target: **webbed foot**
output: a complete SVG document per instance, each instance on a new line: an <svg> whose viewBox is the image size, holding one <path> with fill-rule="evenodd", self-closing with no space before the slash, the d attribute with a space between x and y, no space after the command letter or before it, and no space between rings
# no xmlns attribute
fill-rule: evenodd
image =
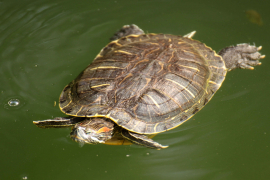
<svg viewBox="0 0 270 180"><path fill-rule="evenodd" d="M111 41L116 40L122 37L127 36L132 34L137 35L144 34L144 31L137 26L138 25L133 24L131 25L124 25L120 30L116 32L112 38L110 38Z"/></svg>
<svg viewBox="0 0 270 180"><path fill-rule="evenodd" d="M82 117L57 117L53 119L42 120L38 121L33 121L33 122L37 127L42 128L60 128L71 127L75 125L75 124L84 120L86 118Z"/></svg>
<svg viewBox="0 0 270 180"><path fill-rule="evenodd" d="M245 44L239 44L236 46L229 47L222 49L219 53L220 56L222 56L225 62L226 66L228 70L229 71L236 68L248 69L253 70L254 68L253 66L261 65L261 61L260 63L259 60L265 58L265 55L261 55L258 51L262 50L262 46L257 47L255 46L244 43Z"/></svg>
<svg viewBox="0 0 270 180"><path fill-rule="evenodd" d="M139 145L159 150L165 148L169 147L168 146L164 146L156 142L144 135L131 132L123 129L121 133L123 134L121 135L130 141Z"/></svg>

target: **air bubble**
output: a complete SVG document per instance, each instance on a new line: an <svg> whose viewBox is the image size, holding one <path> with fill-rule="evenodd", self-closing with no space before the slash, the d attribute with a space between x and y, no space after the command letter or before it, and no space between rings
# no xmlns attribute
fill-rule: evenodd
<svg viewBox="0 0 270 180"><path fill-rule="evenodd" d="M22 108L25 104L26 103L22 97L18 96L12 96L14 97L9 97L4 101L3 106L5 109L10 110L16 110Z"/></svg>
<svg viewBox="0 0 270 180"><path fill-rule="evenodd" d="M20 100L18 99L12 99L8 101L9 106L18 106L20 104Z"/></svg>

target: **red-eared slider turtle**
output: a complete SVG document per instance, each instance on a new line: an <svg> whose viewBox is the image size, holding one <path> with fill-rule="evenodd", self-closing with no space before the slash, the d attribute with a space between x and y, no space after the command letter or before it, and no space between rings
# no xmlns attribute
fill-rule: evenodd
<svg viewBox="0 0 270 180"><path fill-rule="evenodd" d="M149 136L155 134L167 131L180 125L189 119L206 105L222 84L228 71L238 68L247 69L254 69L253 66L260 65L259 60L265 57L258 52L262 48L247 44L240 44L222 49L218 54L209 47L198 41L192 39L195 31L183 36L178 36L166 34L145 34L137 25L126 25L114 35L111 42L101 50L92 63L74 80L65 87L60 96L60 110L69 116L41 121L33 121L37 126L43 128L72 126L71 138L77 142L90 144L105 143L115 136L124 138L133 143L152 148L160 149L166 147L152 140Z"/></svg>

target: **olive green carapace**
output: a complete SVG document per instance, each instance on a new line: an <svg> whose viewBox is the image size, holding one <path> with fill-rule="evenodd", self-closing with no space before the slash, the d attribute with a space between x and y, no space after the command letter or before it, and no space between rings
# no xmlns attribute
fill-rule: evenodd
<svg viewBox="0 0 270 180"><path fill-rule="evenodd" d="M160 34L146 34L141 35L132 35L112 42L106 46L89 66L73 81L64 89L60 97L60 107L63 112L71 116L92 117L101 116L109 118L122 127L133 132L147 134L159 133L173 128L178 126L187 120L202 108L212 97L221 85L227 72L224 61L213 50L202 43L186 37Z"/></svg>

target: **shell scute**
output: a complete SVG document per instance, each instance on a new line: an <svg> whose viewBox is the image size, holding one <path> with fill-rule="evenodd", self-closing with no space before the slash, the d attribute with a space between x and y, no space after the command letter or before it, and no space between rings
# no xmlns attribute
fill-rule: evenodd
<svg viewBox="0 0 270 180"><path fill-rule="evenodd" d="M160 34L146 34L142 35L131 35L112 42L102 49L95 59L75 80L65 87L60 96L60 109L67 115L93 117L99 116L109 118L118 125L130 131L143 134L154 134L169 130L178 126L189 119L203 107L212 97L221 85L225 77L226 73L225 63L220 56L215 53L212 49L200 42L186 37Z"/></svg>

